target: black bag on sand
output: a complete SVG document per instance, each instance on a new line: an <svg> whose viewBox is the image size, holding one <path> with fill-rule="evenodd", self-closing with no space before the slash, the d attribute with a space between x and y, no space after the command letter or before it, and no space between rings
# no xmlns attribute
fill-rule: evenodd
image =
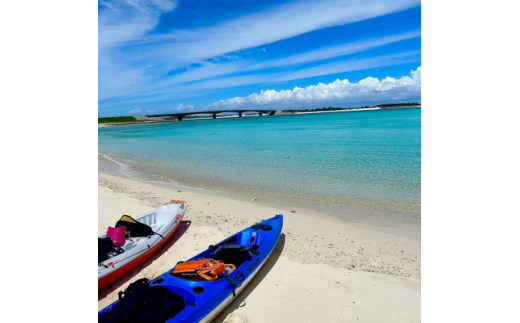
<svg viewBox="0 0 520 323"><path fill-rule="evenodd" d="M126 230L130 232L130 236L133 237L143 237L151 235L155 234L154 233L151 227L143 223L137 221L131 217L127 215L123 215L117 222L115 226L115 227L122 226L126 227Z"/></svg>
<svg viewBox="0 0 520 323"><path fill-rule="evenodd" d="M117 304L108 312L100 316L98 322L101 323L117 323L130 322L131 317L134 313L139 298L145 295L150 289L149 280L145 278L142 278L130 284L124 292L119 291L119 300Z"/></svg>
<svg viewBox="0 0 520 323"><path fill-rule="evenodd" d="M108 237L104 237L106 238L98 238L98 263L100 263L108 259L109 259L109 254L114 246L112 240Z"/></svg>
<svg viewBox="0 0 520 323"><path fill-rule="evenodd" d="M184 301L181 296L170 291L166 288L161 286L150 287L148 279L144 278L136 281L128 286L124 293L119 293L120 300L109 312L105 313L99 317L99 323L162 323L172 318L182 311L185 307Z"/></svg>

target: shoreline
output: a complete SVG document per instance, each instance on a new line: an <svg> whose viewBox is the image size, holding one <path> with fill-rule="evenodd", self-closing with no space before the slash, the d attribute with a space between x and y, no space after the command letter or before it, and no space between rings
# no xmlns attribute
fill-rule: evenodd
<svg viewBox="0 0 520 323"><path fill-rule="evenodd" d="M345 208L341 208L343 213L347 212L349 215L347 218L339 216L333 211L339 208L327 209L320 208L305 202L301 204L294 205L296 201L275 201L263 198L260 194L256 194L254 198L229 192L182 184L175 182L168 182L138 176L143 174L134 173L126 166L106 155L98 152L98 171L104 173L115 176L128 178L137 181L175 190L182 190L197 193L207 194L219 197L226 197L241 202L254 201L255 205L260 205L272 208L278 208L290 210L290 212L299 213L304 212L318 218L330 218L347 223L374 228L374 229L420 240L421 230L420 219L397 220L396 215L391 213L385 212L381 214L376 210L368 210L352 206Z"/></svg>
<svg viewBox="0 0 520 323"><path fill-rule="evenodd" d="M362 319L373 322L416 322L420 320L421 279L421 240L384 231L377 228L298 210L294 214L290 209L275 208L259 204L254 201L240 201L218 194L211 194L202 190L174 189L136 180L104 173L98 170L98 235L117 221L122 214L137 215L158 207L172 199L186 200L188 205L182 228L176 232L172 243L168 243L155 257L98 295L98 310L117 300L118 291L123 290L132 282L143 277L153 278L172 268L178 261L186 259L230 235L263 219L283 213L285 221L281 242L248 288L212 322L261 322L278 319L288 323L314 320L355 322ZM312 304L325 310L301 309L301 304ZM119 169L113 165L111 169L102 169L107 172L115 172ZM316 298L320 294L329 296Z"/></svg>

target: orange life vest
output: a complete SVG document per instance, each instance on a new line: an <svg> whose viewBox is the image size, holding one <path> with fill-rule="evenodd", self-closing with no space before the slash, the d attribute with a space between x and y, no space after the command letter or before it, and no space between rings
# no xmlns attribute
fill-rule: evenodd
<svg viewBox="0 0 520 323"><path fill-rule="evenodd" d="M202 260L198 260L177 264L173 272L174 274L178 274L181 276L189 277L190 276L199 276L207 280L214 281L221 275L225 272L226 268L230 269L229 270L228 275L237 268L232 264L224 264L224 262L219 260L207 259Z"/></svg>

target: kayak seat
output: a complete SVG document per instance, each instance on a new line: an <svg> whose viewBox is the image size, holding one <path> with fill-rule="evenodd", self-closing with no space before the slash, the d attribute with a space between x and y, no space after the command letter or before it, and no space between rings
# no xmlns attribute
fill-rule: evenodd
<svg viewBox="0 0 520 323"><path fill-rule="evenodd" d="M214 251L214 255L210 258L223 261L226 264L233 264L237 268L241 266L244 262L249 261L253 259L251 250L248 246L244 245L230 244L221 245Z"/></svg>
<svg viewBox="0 0 520 323"><path fill-rule="evenodd" d="M125 226L126 230L130 232L130 237L144 237L149 236L154 234L154 232L150 226L146 224L137 221L131 217L127 215L123 215L117 222L115 226L116 228L120 226Z"/></svg>
<svg viewBox="0 0 520 323"><path fill-rule="evenodd" d="M159 232L161 229L165 224L164 222L157 222L155 223L151 226L151 227L154 233L155 232Z"/></svg>

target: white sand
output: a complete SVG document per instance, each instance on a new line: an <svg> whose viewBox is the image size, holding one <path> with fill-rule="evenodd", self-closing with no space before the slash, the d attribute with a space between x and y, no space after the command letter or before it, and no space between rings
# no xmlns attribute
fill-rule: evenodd
<svg viewBox="0 0 520 323"><path fill-rule="evenodd" d="M122 214L138 215L157 207L172 199L186 200L189 206L184 220L192 221L183 223L170 242L145 264L107 289L99 293L97 308L101 309L117 299L117 292L126 288L130 282L142 277L153 278L171 268L179 261L187 259L226 237L259 221L283 213L285 222L283 234L275 250L262 269L246 289L214 322L389 322L420 322L420 279L421 271L420 240L393 233L389 230L349 223L319 214L297 212L293 213L288 209L275 209L250 201L237 201L224 196L183 189L181 193L174 189L166 188L115 176L99 173L99 205L98 234L104 232L108 226L113 225Z"/></svg>

